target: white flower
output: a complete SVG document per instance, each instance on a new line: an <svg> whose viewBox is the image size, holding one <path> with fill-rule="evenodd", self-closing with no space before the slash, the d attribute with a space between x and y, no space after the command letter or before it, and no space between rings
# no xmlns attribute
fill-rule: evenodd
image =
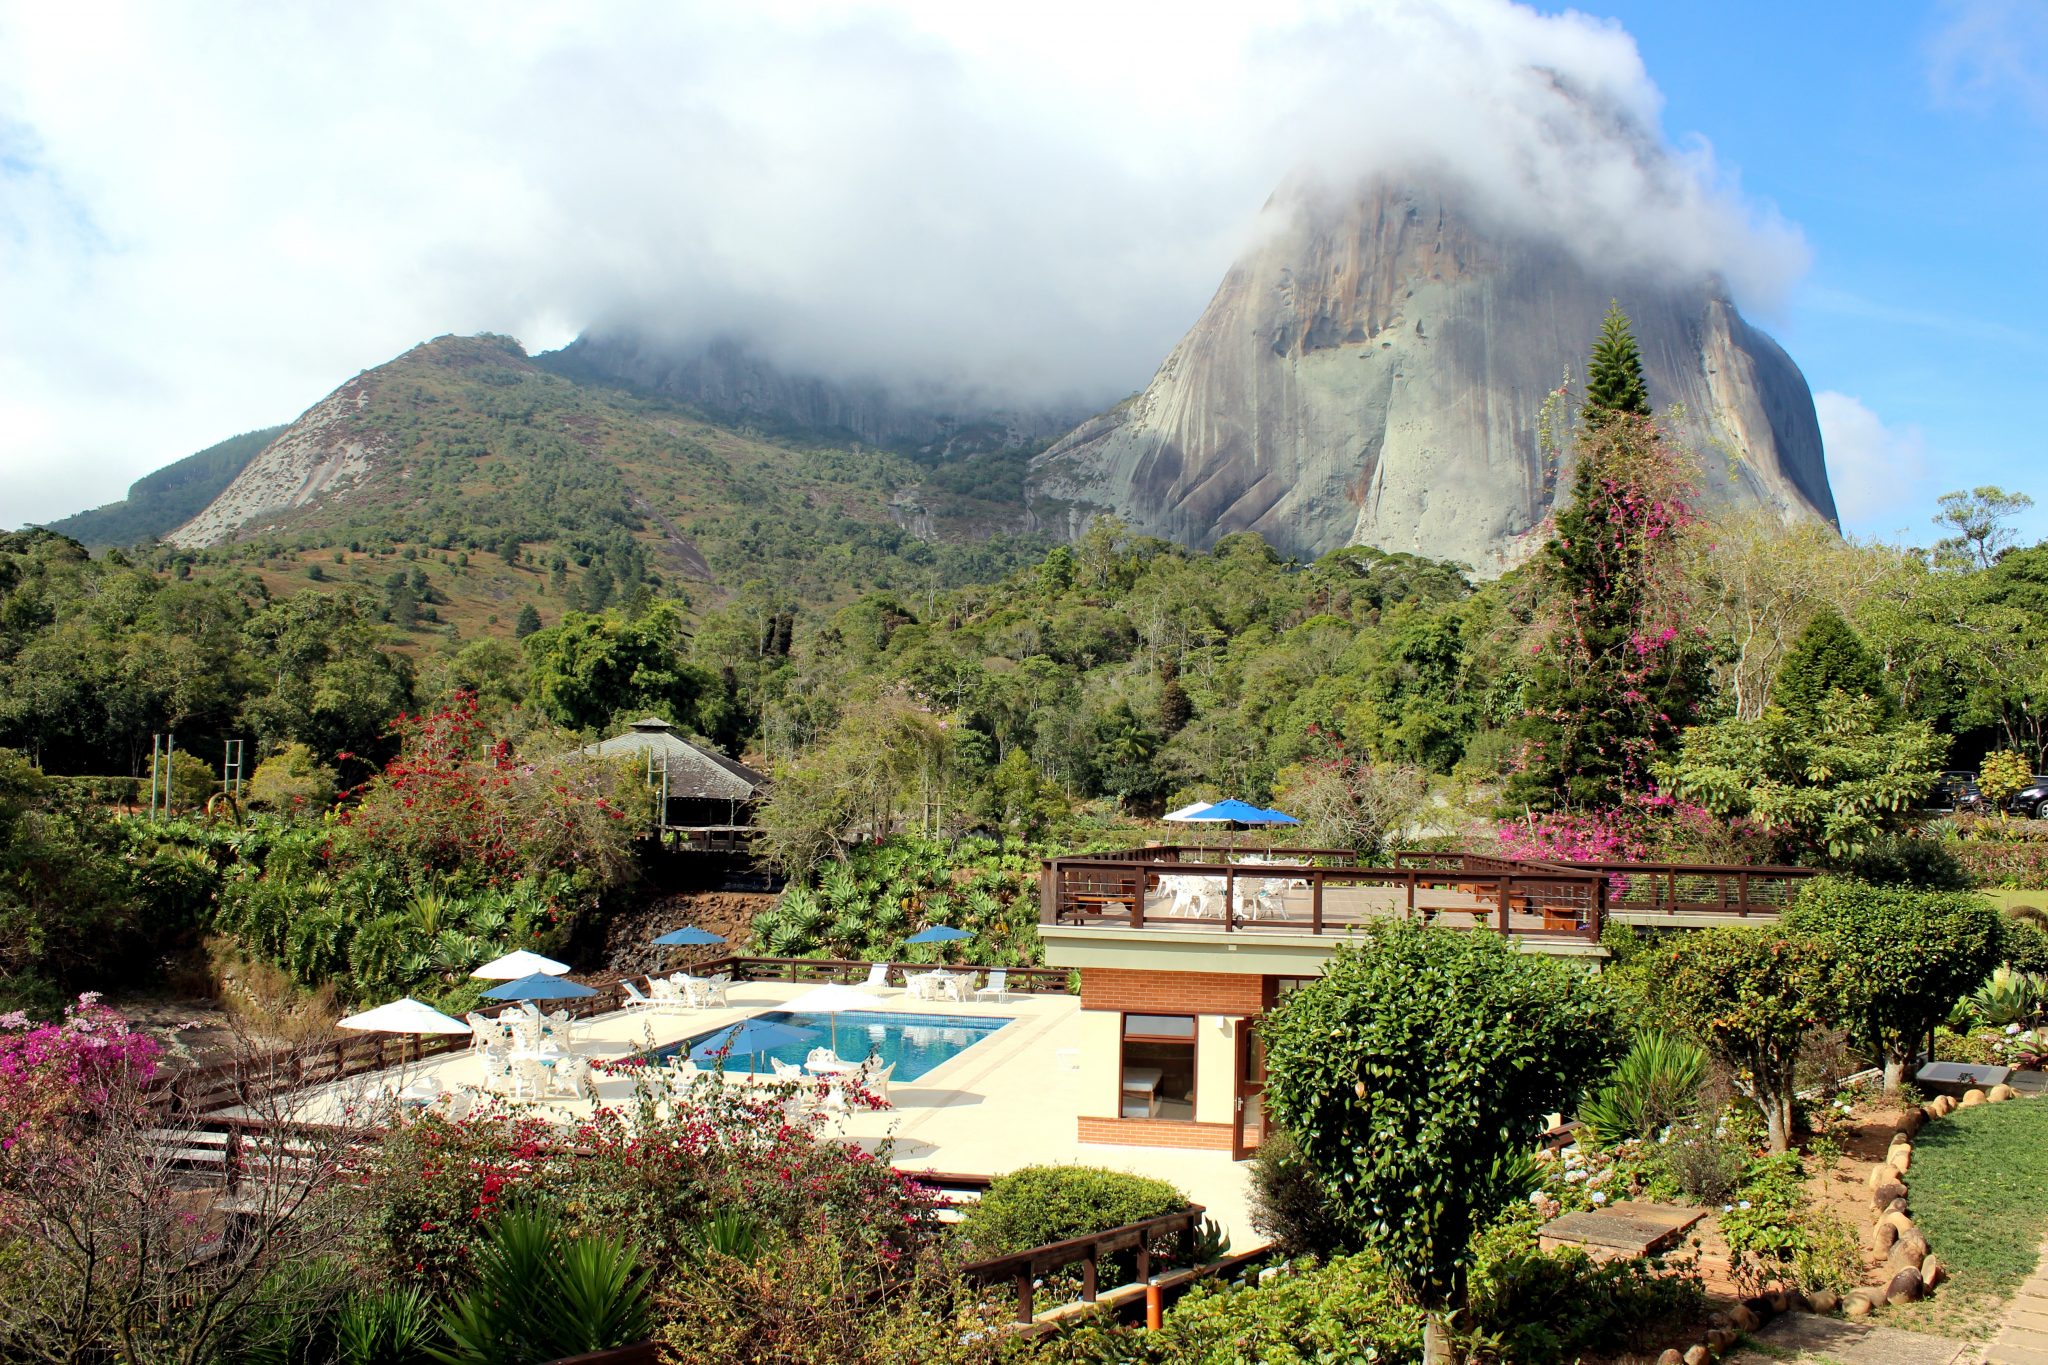
<svg viewBox="0 0 2048 1365"><path fill-rule="evenodd" d="M1528 1197L1529 1201L1532 1205L1540 1206L1544 1202L1547 1197L1545 1191L1541 1189L1531 1191Z"/></svg>
<svg viewBox="0 0 2048 1365"><path fill-rule="evenodd" d="M1607 1194L1603 1191L1595 1191L1591 1196L1591 1201L1596 1205L1600 1205L1605 1203L1607 1199Z"/></svg>
<svg viewBox="0 0 2048 1365"><path fill-rule="evenodd" d="M1747 1210L1752 1207L1751 1201L1746 1200L1738 1201L1738 1207L1742 1209Z"/></svg>
<svg viewBox="0 0 2048 1365"><path fill-rule="evenodd" d="M2006 1026L2005 1032L2010 1036L2017 1035L2022 1031L2020 1025L2013 1023Z"/></svg>

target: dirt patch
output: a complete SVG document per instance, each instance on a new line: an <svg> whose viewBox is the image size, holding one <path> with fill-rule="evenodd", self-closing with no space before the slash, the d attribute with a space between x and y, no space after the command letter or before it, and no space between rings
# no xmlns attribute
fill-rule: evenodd
<svg viewBox="0 0 2048 1365"><path fill-rule="evenodd" d="M772 907L779 896L762 892L699 891L669 894L633 911L615 915L606 923L600 971L612 974L643 974L650 971L673 970L688 965L694 955L714 956L746 948L755 916ZM681 949L652 946L651 939L688 924L724 936L727 944L703 949Z"/></svg>
<svg viewBox="0 0 2048 1365"><path fill-rule="evenodd" d="M109 1000L105 1003L123 1015L135 1030L149 1034L164 1045L159 1065L163 1070L174 1073L291 1045L286 1039L251 1032L216 1000L203 997L153 995Z"/></svg>

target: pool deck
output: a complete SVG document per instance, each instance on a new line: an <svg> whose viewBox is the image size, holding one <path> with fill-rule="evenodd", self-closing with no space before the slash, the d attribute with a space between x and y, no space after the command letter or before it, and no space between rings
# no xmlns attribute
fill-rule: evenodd
<svg viewBox="0 0 2048 1365"><path fill-rule="evenodd" d="M1008 1018L1013 1022L913 1081L892 1085L891 1110L832 1116L827 1131L867 1147L893 1138L893 1163L904 1169L995 1175L1033 1164L1081 1164L1122 1170L1170 1181L1205 1206L1242 1249L1260 1241L1247 1218L1248 1167L1221 1152L1081 1143L1075 1134L1082 1109L1080 1001L1071 995L1012 995L1002 1002L916 1002L898 987L875 991L878 1010L909 1015ZM574 1036L578 1052L600 1059L619 1059L774 1010L813 987L807 984L748 982L731 987L726 1008L664 1013L643 1010L603 1015L577 1024ZM342 1107L361 1104L370 1080L378 1086L423 1082L434 1088L481 1087L481 1063L467 1051L307 1092L295 1116L306 1122L332 1121ZM551 1117L571 1119L590 1113L591 1101L560 1098L522 1106ZM624 1107L632 1101L631 1079L600 1078L598 1103ZM1099 1097L1091 1112L1107 1113L1112 1102Z"/></svg>

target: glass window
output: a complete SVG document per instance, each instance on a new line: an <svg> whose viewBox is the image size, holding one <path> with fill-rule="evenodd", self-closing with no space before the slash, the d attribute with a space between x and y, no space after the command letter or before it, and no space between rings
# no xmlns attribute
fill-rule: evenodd
<svg viewBox="0 0 2048 1365"><path fill-rule="evenodd" d="M1195 1082L1195 1018L1188 1016L1126 1015L1124 1019L1120 1075L1120 1114L1124 1117L1192 1121L1194 1117Z"/></svg>

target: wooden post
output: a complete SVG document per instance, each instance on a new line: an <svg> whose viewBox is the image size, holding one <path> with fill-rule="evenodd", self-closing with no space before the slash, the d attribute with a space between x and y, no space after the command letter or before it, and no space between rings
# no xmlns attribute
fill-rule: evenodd
<svg viewBox="0 0 2048 1365"><path fill-rule="evenodd" d="M1142 1282L1151 1280L1151 1259L1148 1241L1141 1239L1136 1251L1136 1270L1138 1280Z"/></svg>
<svg viewBox="0 0 2048 1365"><path fill-rule="evenodd" d="M1323 901L1325 876L1322 868L1316 867L1313 872L1311 883L1312 902L1311 909L1311 934L1321 935L1323 931Z"/></svg>
<svg viewBox="0 0 2048 1365"><path fill-rule="evenodd" d="M1142 865L1133 872L1135 883L1131 903L1130 924L1132 928L1143 928L1145 921L1144 905L1148 878L1148 874Z"/></svg>
<svg viewBox="0 0 2048 1365"><path fill-rule="evenodd" d="M1016 1321L1020 1323L1030 1323L1033 1319L1033 1278L1028 1266L1016 1275L1015 1282L1017 1297Z"/></svg>
<svg viewBox="0 0 2048 1365"><path fill-rule="evenodd" d="M1092 1303L1096 1301L1098 1277L1097 1248L1091 1245L1082 1261L1082 1302Z"/></svg>
<svg viewBox="0 0 2048 1365"><path fill-rule="evenodd" d="M226 1132L224 1147L224 1172L226 1193L233 1194L239 1186L240 1176L239 1168L240 1154L240 1130L230 1122Z"/></svg>
<svg viewBox="0 0 2048 1365"><path fill-rule="evenodd" d="M1226 931L1233 931L1235 926L1236 912L1235 885L1235 864L1226 860L1225 895L1225 911L1224 918Z"/></svg>
<svg viewBox="0 0 2048 1365"><path fill-rule="evenodd" d="M1511 886L1514 874L1502 874L1497 881L1497 912L1498 932L1504 937L1509 935L1511 927Z"/></svg>

